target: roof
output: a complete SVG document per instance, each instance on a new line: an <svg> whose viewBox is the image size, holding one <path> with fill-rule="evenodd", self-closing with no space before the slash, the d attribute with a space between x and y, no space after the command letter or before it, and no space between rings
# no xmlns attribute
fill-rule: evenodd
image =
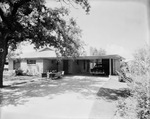
<svg viewBox="0 0 150 119"><path fill-rule="evenodd" d="M113 55L109 55L95 56L81 56L76 59L91 59L89 60L98 59L110 59L108 58L115 59L120 59L124 60L125 58L119 55L115 55L117 54Z"/></svg>
<svg viewBox="0 0 150 119"><path fill-rule="evenodd" d="M55 52L55 51L52 50L48 48L44 48L46 49L41 49L43 50L33 52L21 54L19 57L13 58L15 59L19 58L24 59L32 59L45 58L56 58L57 56Z"/></svg>
<svg viewBox="0 0 150 119"><path fill-rule="evenodd" d="M12 59L19 59L17 58L26 59L56 59L57 57L57 56L54 50L53 50L49 48L45 48L39 51L29 53L23 54L22 53L19 57L15 57ZM81 60L87 60L102 59L110 59L108 58L115 59L126 59L118 55L104 55L102 56L81 56L76 58L76 59ZM70 57L64 58L66 57L61 57L64 59L68 59Z"/></svg>

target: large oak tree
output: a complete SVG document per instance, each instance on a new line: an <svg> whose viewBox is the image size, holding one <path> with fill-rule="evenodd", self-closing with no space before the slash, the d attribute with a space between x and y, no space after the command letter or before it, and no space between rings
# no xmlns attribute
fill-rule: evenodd
<svg viewBox="0 0 150 119"><path fill-rule="evenodd" d="M45 2L44 0L0 0L0 87L3 87L3 72L5 60L8 53L8 49L10 48L13 50L16 48L17 44L22 42L24 41L28 41L35 45L35 48L38 48L46 46L52 47L57 49L57 52L62 54L63 55L72 56L76 56L79 54L79 50L82 46L80 40L81 31L77 25L74 19L67 19L68 14L68 10L64 7L58 8L53 9L46 7ZM89 10L90 6L87 0L55 0L58 2L63 2L67 4L77 4L81 6L87 13Z"/></svg>

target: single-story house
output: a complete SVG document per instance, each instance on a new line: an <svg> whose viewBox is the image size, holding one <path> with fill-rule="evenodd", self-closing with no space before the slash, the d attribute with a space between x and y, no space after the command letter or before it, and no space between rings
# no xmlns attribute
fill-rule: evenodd
<svg viewBox="0 0 150 119"><path fill-rule="evenodd" d="M32 75L40 75L43 73L45 73L52 70L63 71L66 73L64 74L89 74L92 68L97 64L101 64L102 68L103 68L106 75L114 75L116 74L116 70L120 71L120 61L125 58L118 55L113 55L95 56L81 56L74 59L69 57L57 57L55 52L52 50L48 48L44 48L44 49L37 52L32 53L24 54L19 57L15 57L9 60L9 70L21 69L25 72Z"/></svg>

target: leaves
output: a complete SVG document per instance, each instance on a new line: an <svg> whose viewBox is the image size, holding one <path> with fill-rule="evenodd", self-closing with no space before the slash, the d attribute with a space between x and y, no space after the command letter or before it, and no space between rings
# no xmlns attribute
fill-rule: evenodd
<svg viewBox="0 0 150 119"><path fill-rule="evenodd" d="M136 51L134 55L134 59L129 65L129 72L132 77L134 81L130 86L131 92L132 95L129 98L125 99L124 100L122 103L119 103L118 108L118 110L120 114L124 113L126 115L122 115L125 117L123 118L128 118L145 119L149 119L150 115L150 79L150 59L149 61L150 55L150 47L148 46L145 47L140 49ZM128 109L122 111L122 107ZM134 114L134 118L133 116ZM132 106L129 106L130 105ZM131 112L133 113L130 113Z"/></svg>
<svg viewBox="0 0 150 119"><path fill-rule="evenodd" d="M79 27L77 26L76 22L72 17L71 20L68 16L69 14L68 9L64 8L64 7L52 9L45 6L45 1L43 0L13 0L15 1L9 0L4 0L0 1L0 15L1 19L0 24L1 34L5 36L4 40L9 43L7 43L9 47L12 47L12 49L15 49L17 44L24 41L29 41L35 45L35 48L40 48L46 46L52 47L56 48L58 52L65 56L74 56L80 54L78 50L82 48L82 44L80 40L81 36L81 31ZM59 2L68 2L71 4L73 3L81 5L88 13L90 7L87 1L88 0L72 0L74 1L66 0L59 0ZM4 6L8 6L4 8Z"/></svg>
<svg viewBox="0 0 150 119"><path fill-rule="evenodd" d="M97 56L107 55L106 54L106 50L101 48L99 50L95 48L91 47L90 48L90 55Z"/></svg>

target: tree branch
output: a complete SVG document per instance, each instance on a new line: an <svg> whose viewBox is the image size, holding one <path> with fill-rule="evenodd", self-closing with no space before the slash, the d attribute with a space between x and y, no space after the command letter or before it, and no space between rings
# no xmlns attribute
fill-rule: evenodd
<svg viewBox="0 0 150 119"><path fill-rule="evenodd" d="M0 6L0 15L3 21L5 20L5 16L3 11Z"/></svg>
<svg viewBox="0 0 150 119"><path fill-rule="evenodd" d="M10 6L12 7L13 6L13 2L11 0L7 0Z"/></svg>
<svg viewBox="0 0 150 119"><path fill-rule="evenodd" d="M2 21L6 24L8 24L8 21L5 15L4 14L3 10L0 8L0 14Z"/></svg>
<svg viewBox="0 0 150 119"><path fill-rule="evenodd" d="M14 6L12 12L12 16L14 16L17 12L17 11L19 8L20 7L26 3L32 1L30 0L20 0L19 2L15 3L14 2Z"/></svg>

